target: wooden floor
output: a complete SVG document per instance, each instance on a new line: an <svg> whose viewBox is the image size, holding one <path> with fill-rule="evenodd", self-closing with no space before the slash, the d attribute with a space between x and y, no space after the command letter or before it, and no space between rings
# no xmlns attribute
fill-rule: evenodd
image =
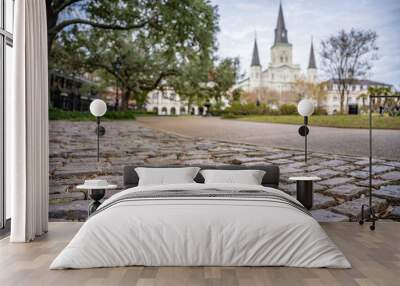
<svg viewBox="0 0 400 286"><path fill-rule="evenodd" d="M356 223L336 223L322 224L325 230L352 263L353 268L348 270L334 269L311 269L280 267L134 267L91 269L85 270L48 270L49 264L73 236L82 224L78 223L69 223L55 222L50 224L49 234L40 239L28 244L10 244L7 237L0 241L0 286L35 285L69 286L82 285L132 285L143 286L164 285L168 286L191 285L225 285L229 286L240 285L344 285L400 285L400 223L392 222L378 222L376 232L370 232L368 225L360 226Z"/></svg>

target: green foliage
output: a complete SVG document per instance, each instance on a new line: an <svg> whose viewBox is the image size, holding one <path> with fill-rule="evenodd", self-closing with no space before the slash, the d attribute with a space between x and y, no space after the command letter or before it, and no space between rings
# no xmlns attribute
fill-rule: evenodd
<svg viewBox="0 0 400 286"><path fill-rule="evenodd" d="M232 101L236 102L240 101L240 99L243 93L243 90L240 88L236 88L238 89L234 89L232 92Z"/></svg>
<svg viewBox="0 0 400 286"><path fill-rule="evenodd" d="M227 96L227 92L235 83L238 76L239 70L239 58L224 58L219 64L215 66L211 72L211 77L214 84L211 90L211 96L217 100L224 96Z"/></svg>
<svg viewBox="0 0 400 286"><path fill-rule="evenodd" d="M296 105L292 104L284 104L280 106L279 111L280 109L280 114L285 115L293 115L297 114L297 109Z"/></svg>
<svg viewBox="0 0 400 286"><path fill-rule="evenodd" d="M65 18L74 17L77 11L85 11L84 15L88 18L90 23L78 21L70 29L56 32L58 39L53 45L50 56L50 67L79 73L88 72L97 72L105 81L113 82L117 80L122 91L122 109L127 111L129 99L134 99L139 106L143 104L149 91L168 84L168 78L183 73L187 65L193 62L199 63L210 63L215 47L215 35L218 30L218 16L216 8L207 1L170 0L166 1L151 1L106 0L102 1L88 1L79 6L71 6L66 12ZM208 74L208 64L198 66L204 69L201 73ZM203 79L194 77L198 81Z"/></svg>
<svg viewBox="0 0 400 286"><path fill-rule="evenodd" d="M233 102L231 106L227 108L226 112L232 115L251 115L272 114L277 114L280 112L271 109L270 107L265 104L261 104L258 106L254 103L250 103L242 104L239 102Z"/></svg>
<svg viewBox="0 0 400 286"><path fill-rule="evenodd" d="M95 121L95 117L89 112L69 111L65 111L55 108L49 108L49 120L59 120L82 121ZM149 114L149 113L129 111L125 112L119 111L108 111L103 118L107 120L135 120L137 115Z"/></svg>
<svg viewBox="0 0 400 286"><path fill-rule="evenodd" d="M224 106L222 102L220 101L210 107L210 114L213 116L221 116L227 113L228 112L224 109L223 108Z"/></svg>
<svg viewBox="0 0 400 286"><path fill-rule="evenodd" d="M315 109L313 115L328 115L328 113L326 109L322 107L318 107L316 108Z"/></svg>
<svg viewBox="0 0 400 286"><path fill-rule="evenodd" d="M395 109L393 110L389 110L388 114L390 115L388 116L395 117L400 117L400 110L395 110Z"/></svg>
<svg viewBox="0 0 400 286"><path fill-rule="evenodd" d="M226 119L236 119L240 118L240 116L232 114L233 113L225 113L227 114L223 114L221 117L221 118Z"/></svg>
<svg viewBox="0 0 400 286"><path fill-rule="evenodd" d="M82 121L93 121L96 119L88 112L68 111L64 111L60 109L54 108L49 108L49 120L61 120Z"/></svg>
<svg viewBox="0 0 400 286"><path fill-rule="evenodd" d="M228 90L234 85L237 75L239 67L239 63L238 59L226 58L216 65L213 63L212 59L205 60L200 57L196 57L191 60L174 76L170 77L167 82L171 85L180 96L188 101L190 106L193 103L204 103L208 100L215 99L218 103L223 96L228 97Z"/></svg>

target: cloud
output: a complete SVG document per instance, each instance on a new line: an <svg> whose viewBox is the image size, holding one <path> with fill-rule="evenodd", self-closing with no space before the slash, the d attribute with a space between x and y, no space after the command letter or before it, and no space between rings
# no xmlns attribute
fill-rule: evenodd
<svg viewBox="0 0 400 286"><path fill-rule="evenodd" d="M311 37L314 38L315 47L318 51L319 42L342 29L348 30L352 28L375 30L378 34L379 60L375 61L370 78L400 86L400 22L400 1L392 0L358 0L336 1L314 0L284 0L282 4L290 42L293 44L293 55L294 63L300 64L303 70L307 67ZM257 0L253 1L237 0L212 0L213 4L219 7L221 30L218 35L219 47L219 57L234 57L239 56L243 70L248 70L250 63L255 30L258 38L260 56L263 68L267 67L270 57L270 48L273 43L273 34L277 19L279 0Z"/></svg>

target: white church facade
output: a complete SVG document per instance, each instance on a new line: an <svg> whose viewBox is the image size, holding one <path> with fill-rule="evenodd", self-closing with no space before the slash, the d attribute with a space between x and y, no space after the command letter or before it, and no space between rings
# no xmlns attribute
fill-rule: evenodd
<svg viewBox="0 0 400 286"><path fill-rule="evenodd" d="M281 4L279 8L278 18L275 30L274 43L271 48L271 57L267 68L263 70L260 60L257 39L255 39L254 43L249 77L237 83L234 88L240 88L246 92L253 92L258 89L267 88L281 92L290 90L293 83L297 80L303 77L300 66L301 65L293 63L293 46L289 41ZM313 46L311 42L311 48L310 52L309 63L305 77L308 81L317 82L317 70Z"/></svg>
<svg viewBox="0 0 400 286"><path fill-rule="evenodd" d="M317 84L321 83L318 74L313 43L311 42L307 69L304 74L301 70L300 65L293 63L293 56L292 58L293 47L288 38L288 32L285 23L282 5L280 5L276 27L274 33L274 43L270 49L270 60L267 68L263 69L260 60L257 39L255 39L253 49L249 77L238 82L232 89L239 88L245 92L255 94L258 101L260 98L261 90L272 90L281 94L285 92L290 92L295 82L299 80ZM344 102L347 104L345 107L347 113L356 114L361 113L367 103L363 95L367 93L369 87L388 87L394 91L393 85L365 79L361 80L356 79L349 87L349 92L345 96ZM334 114L340 111L340 97L336 80L332 79L328 81L324 80L326 93L324 99L320 103L320 107L324 108L329 114ZM284 103L295 103L299 98L293 95L289 97L289 101L284 101L280 95L278 105ZM274 104L271 104L272 107L278 107Z"/></svg>

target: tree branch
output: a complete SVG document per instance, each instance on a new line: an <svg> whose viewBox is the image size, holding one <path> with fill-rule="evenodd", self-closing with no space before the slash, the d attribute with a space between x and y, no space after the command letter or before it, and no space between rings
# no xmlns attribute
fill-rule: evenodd
<svg viewBox="0 0 400 286"><path fill-rule="evenodd" d="M53 5L54 13L56 14L60 13L63 10L69 6L75 3L82 1L83 0L68 0L66 1L59 1L55 2L54 7Z"/></svg>
<svg viewBox="0 0 400 286"><path fill-rule="evenodd" d="M137 24L135 24L123 26L115 24L109 24L99 23L84 19L80 19L78 18L76 19L71 19L63 21L54 27L49 30L50 35L51 34L56 34L63 29L68 26L78 24L89 25L93 27L104 29L121 30L137 29L143 27L149 22L145 21L141 22Z"/></svg>

